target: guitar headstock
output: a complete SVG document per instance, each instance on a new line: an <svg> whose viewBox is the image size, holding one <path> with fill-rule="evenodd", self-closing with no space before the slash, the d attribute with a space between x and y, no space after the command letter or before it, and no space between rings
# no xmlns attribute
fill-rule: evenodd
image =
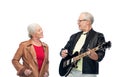
<svg viewBox="0 0 120 77"><path fill-rule="evenodd" d="M104 49L112 47L111 46L111 41L107 41L109 42L105 42L100 45L100 48Z"/></svg>

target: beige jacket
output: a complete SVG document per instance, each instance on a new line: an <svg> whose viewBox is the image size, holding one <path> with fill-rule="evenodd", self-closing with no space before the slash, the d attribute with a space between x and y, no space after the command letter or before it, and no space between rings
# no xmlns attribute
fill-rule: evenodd
<svg viewBox="0 0 120 77"><path fill-rule="evenodd" d="M23 42L19 45L19 47L12 60L12 62L17 71L17 75L19 75L21 77L44 77L45 72L49 73L48 69L49 67L49 60L48 57L49 59L48 45L42 42L42 45L44 48L45 57L43 62L42 67L40 72L38 72L38 66L36 56L35 49L34 51L33 45L31 41L31 38L30 40ZM28 76L25 76L24 72L25 70L25 69L29 69L33 72ZM22 59L22 63L21 63L20 59Z"/></svg>

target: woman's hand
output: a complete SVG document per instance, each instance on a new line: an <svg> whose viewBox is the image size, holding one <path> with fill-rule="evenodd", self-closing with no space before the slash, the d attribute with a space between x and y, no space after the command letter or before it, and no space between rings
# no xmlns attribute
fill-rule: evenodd
<svg viewBox="0 0 120 77"><path fill-rule="evenodd" d="M45 71L44 77L48 77L50 75L46 72Z"/></svg>
<svg viewBox="0 0 120 77"><path fill-rule="evenodd" d="M28 76L33 72L29 69L26 69L24 72L25 75Z"/></svg>

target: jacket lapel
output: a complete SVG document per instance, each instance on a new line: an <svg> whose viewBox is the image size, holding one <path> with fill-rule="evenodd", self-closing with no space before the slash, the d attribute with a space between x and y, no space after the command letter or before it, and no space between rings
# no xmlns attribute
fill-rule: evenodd
<svg viewBox="0 0 120 77"><path fill-rule="evenodd" d="M27 48L34 61L37 65L38 63L37 62L37 58L34 47L33 46L32 41L30 39L28 42Z"/></svg>

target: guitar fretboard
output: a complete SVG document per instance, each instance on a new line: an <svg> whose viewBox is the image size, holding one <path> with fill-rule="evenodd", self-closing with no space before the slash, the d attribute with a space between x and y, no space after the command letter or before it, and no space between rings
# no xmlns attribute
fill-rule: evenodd
<svg viewBox="0 0 120 77"><path fill-rule="evenodd" d="M90 54L90 52L94 52L98 50L100 48L98 46L94 48L85 52L86 53L83 53L75 57L73 57L73 62L74 62Z"/></svg>

